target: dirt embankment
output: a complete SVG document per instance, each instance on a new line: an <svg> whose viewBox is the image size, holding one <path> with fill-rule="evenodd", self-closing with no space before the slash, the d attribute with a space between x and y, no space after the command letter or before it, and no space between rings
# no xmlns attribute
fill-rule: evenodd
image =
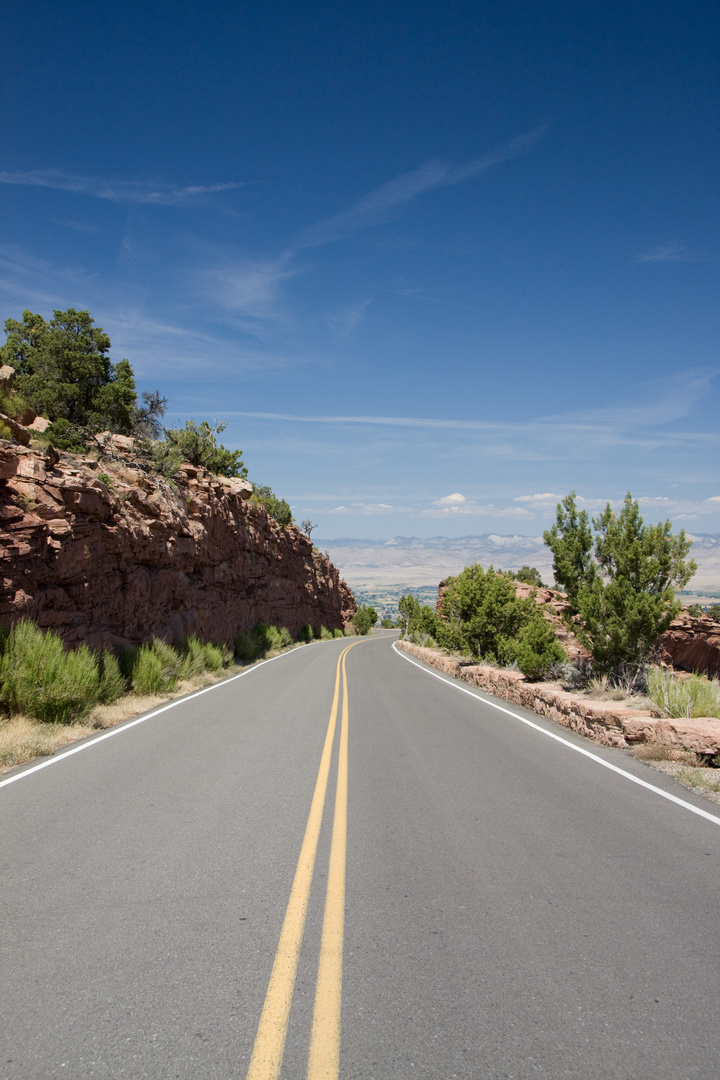
<svg viewBox="0 0 720 1080"><path fill-rule="evenodd" d="M212 476L203 469L184 465L172 483L132 461L132 447L116 447L115 460L99 462L66 452L49 458L42 450L0 441L0 619L4 624L25 617L59 633L70 645L83 641L94 647L143 641L156 636L172 641L194 634L206 640L232 642L234 634L262 622L286 626L294 635L303 624L341 628L349 625L356 608L354 596L335 568L294 525L281 529L263 508L247 501L253 488L245 481Z"/></svg>

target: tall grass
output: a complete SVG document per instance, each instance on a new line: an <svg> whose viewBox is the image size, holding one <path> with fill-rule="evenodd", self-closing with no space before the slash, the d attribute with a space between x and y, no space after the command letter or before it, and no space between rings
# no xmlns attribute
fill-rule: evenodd
<svg viewBox="0 0 720 1080"><path fill-rule="evenodd" d="M679 680L671 673L655 667L650 672L647 678L647 692L654 704L670 718L679 718L720 717L720 682L716 679L711 679L698 675L693 675L686 679Z"/></svg>

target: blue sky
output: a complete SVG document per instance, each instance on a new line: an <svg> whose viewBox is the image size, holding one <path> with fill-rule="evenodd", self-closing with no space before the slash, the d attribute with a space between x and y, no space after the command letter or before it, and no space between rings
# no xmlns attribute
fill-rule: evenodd
<svg viewBox="0 0 720 1080"><path fill-rule="evenodd" d="M556 499L574 488L591 511L632 491L648 520L667 517L692 532L720 532L718 89L719 10L715 3L610 2L315 2L90 2L36 0L6 17L0 150L0 299L3 318L73 306L87 309L112 338L114 359L129 357L141 390L158 388L169 400L168 423L207 418L227 421L223 442L242 450L252 478L289 499L297 519L311 517L323 537L505 533L536 534L552 520Z"/></svg>

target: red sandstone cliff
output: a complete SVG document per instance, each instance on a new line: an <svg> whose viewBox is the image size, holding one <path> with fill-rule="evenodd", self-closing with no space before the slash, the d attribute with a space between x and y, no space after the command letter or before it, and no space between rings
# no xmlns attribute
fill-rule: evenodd
<svg viewBox="0 0 720 1080"><path fill-rule="evenodd" d="M670 626L660 640L661 659L676 668L690 672L700 672L717 678L720 674L720 623L708 616L693 617L684 612Z"/></svg>
<svg viewBox="0 0 720 1080"><path fill-rule="evenodd" d="M0 440L0 620L3 624L25 617L57 632L69 643L85 641L94 647L147 640L155 635L172 641L194 633L206 640L231 642L236 632L252 628L259 621L286 626L294 635L303 624L340 628L349 624L357 607L352 594L334 567L295 526L280 528L262 508L247 501L252 489L245 481L212 476L202 469L185 465L172 483L132 462L127 455L103 464L65 452L54 465L40 451ZM97 478L100 472L109 475L109 485Z"/></svg>

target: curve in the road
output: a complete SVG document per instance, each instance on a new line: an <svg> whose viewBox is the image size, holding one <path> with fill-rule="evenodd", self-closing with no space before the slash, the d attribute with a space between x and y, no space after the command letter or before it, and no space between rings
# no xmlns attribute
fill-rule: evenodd
<svg viewBox="0 0 720 1080"><path fill-rule="evenodd" d="M393 649L398 655L429 675L434 677L491 707L510 716L538 732L548 737L632 782L720 826L720 817L688 802L634 775L578 745L549 730L521 715L463 686L455 680L433 671L425 665L411 659L393 643Z"/></svg>

